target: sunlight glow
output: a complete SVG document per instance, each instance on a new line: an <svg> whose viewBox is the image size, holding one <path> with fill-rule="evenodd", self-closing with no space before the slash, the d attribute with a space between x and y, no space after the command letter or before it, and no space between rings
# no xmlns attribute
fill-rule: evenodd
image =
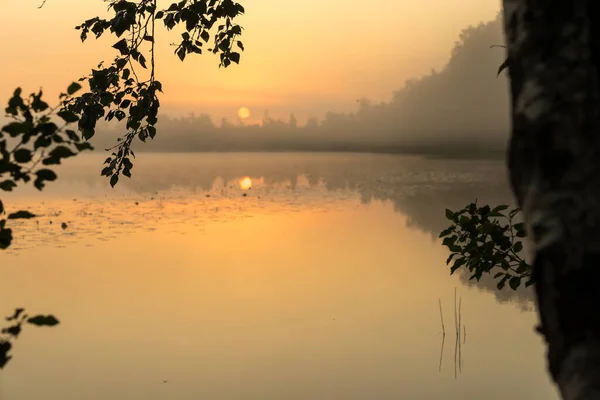
<svg viewBox="0 0 600 400"><path fill-rule="evenodd" d="M249 118L251 114L249 109L246 107L241 107L238 111L238 115L240 119L245 119Z"/></svg>
<svg viewBox="0 0 600 400"><path fill-rule="evenodd" d="M247 190L251 189L252 185L252 180L249 178L251 177L245 177L239 180L239 185L242 190Z"/></svg>

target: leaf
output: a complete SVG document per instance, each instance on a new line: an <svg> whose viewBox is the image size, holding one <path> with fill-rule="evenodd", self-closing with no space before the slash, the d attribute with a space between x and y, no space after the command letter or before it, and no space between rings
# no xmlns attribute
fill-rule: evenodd
<svg viewBox="0 0 600 400"><path fill-rule="evenodd" d="M521 283L521 277L515 276L513 276L509 281L509 285L513 290L517 290Z"/></svg>
<svg viewBox="0 0 600 400"><path fill-rule="evenodd" d="M230 57L231 61L236 62L234 63L239 64L240 58L240 54L236 52L232 52L231 54L230 52Z"/></svg>
<svg viewBox="0 0 600 400"><path fill-rule="evenodd" d="M76 122L80 119L79 118L76 114L70 111L66 110L62 110L57 113L58 116L63 119L66 123L71 123Z"/></svg>
<svg viewBox="0 0 600 400"><path fill-rule="evenodd" d="M454 232L454 226L451 226L443 231L439 234L439 238L445 237L446 236L453 232Z"/></svg>
<svg viewBox="0 0 600 400"><path fill-rule="evenodd" d="M37 171L36 172L36 176L37 176L34 182L34 186L39 190L42 190L45 185L44 181L53 181L57 179L57 175L51 170L47 169L41 169Z"/></svg>
<svg viewBox="0 0 600 400"><path fill-rule="evenodd" d="M67 91L68 95L72 95L81 89L83 87L78 83L76 82L72 82L67 89Z"/></svg>
<svg viewBox="0 0 600 400"><path fill-rule="evenodd" d="M243 51L245 50L244 47L243 43L241 41L237 41L237 46Z"/></svg>
<svg viewBox="0 0 600 400"><path fill-rule="evenodd" d="M508 281L509 275L505 275L497 284L497 288L498 290L502 290L505 286L507 279Z"/></svg>
<svg viewBox="0 0 600 400"><path fill-rule="evenodd" d="M2 127L2 130L12 136L16 136L20 134L26 133L31 129L31 125L30 123L22 122L12 122Z"/></svg>
<svg viewBox="0 0 600 400"><path fill-rule="evenodd" d="M448 220L453 220L454 218L455 213L448 209L445 210L445 215Z"/></svg>
<svg viewBox="0 0 600 400"><path fill-rule="evenodd" d="M0 215L4 213L4 207L2 202L0 199Z"/></svg>
<svg viewBox="0 0 600 400"><path fill-rule="evenodd" d="M58 160L57 164L58 163L60 163L60 159L62 158L66 158L74 156L75 154L72 150L65 146L58 146L52 150L49 154L50 158ZM47 165L52 163L47 163L45 159L43 162L46 166Z"/></svg>
<svg viewBox="0 0 600 400"><path fill-rule="evenodd" d="M75 147L76 147L78 151L92 150L94 149L90 142L83 142L79 143L75 143Z"/></svg>
<svg viewBox="0 0 600 400"><path fill-rule="evenodd" d="M497 73L497 78L503 70L509 67L510 58L507 57L506 59L500 66Z"/></svg>
<svg viewBox="0 0 600 400"><path fill-rule="evenodd" d="M110 179L110 184L114 189L114 187L118 182L119 177L118 176L117 174L113 174Z"/></svg>
<svg viewBox="0 0 600 400"><path fill-rule="evenodd" d="M532 279L529 280L525 282L525 287L529 287L535 283Z"/></svg>
<svg viewBox="0 0 600 400"><path fill-rule="evenodd" d="M54 326L60 323L59 322L53 315L38 315L28 318L27 321L28 323L33 325L40 326Z"/></svg>
<svg viewBox="0 0 600 400"><path fill-rule="evenodd" d="M4 367L12 357L7 355L13 345L10 342L6 341L0 341L0 369L4 368Z"/></svg>
<svg viewBox="0 0 600 400"><path fill-rule="evenodd" d="M464 257L456 260L451 268L451 274L452 274L459 268L464 265L467 261L468 260Z"/></svg>
<svg viewBox="0 0 600 400"><path fill-rule="evenodd" d="M6 320L9 321L15 320L21 315L24 310L24 308L16 308L15 311L12 316L8 317L6 317Z"/></svg>
<svg viewBox="0 0 600 400"><path fill-rule="evenodd" d="M5 249L9 247L12 241L12 230L7 228L0 228L0 249Z"/></svg>
<svg viewBox="0 0 600 400"><path fill-rule="evenodd" d="M13 188L17 186L15 182L11 180L7 180L0 182L0 189L4 190L5 191L12 191Z"/></svg>
<svg viewBox="0 0 600 400"><path fill-rule="evenodd" d="M16 324L18 325L11 326L7 328L2 329L2 333L4 334L8 334L16 338L18 337L21 331L21 326L20 324Z"/></svg>
<svg viewBox="0 0 600 400"><path fill-rule="evenodd" d="M26 149L19 149L14 152L13 156L14 156L16 162L21 163L26 163L32 160L32 154L30 150Z"/></svg>
<svg viewBox="0 0 600 400"><path fill-rule="evenodd" d="M519 241L514 244L513 248L516 253L520 252L523 248L523 246L522 242Z"/></svg>
<svg viewBox="0 0 600 400"><path fill-rule="evenodd" d="M184 60L186 56L186 51L184 47L180 47L177 51L176 53L178 57L179 57L181 61L185 61Z"/></svg>
<svg viewBox="0 0 600 400"><path fill-rule="evenodd" d="M206 43L210 39L210 35L208 31L204 30L200 35L200 36Z"/></svg>
<svg viewBox="0 0 600 400"><path fill-rule="evenodd" d="M158 19L159 19L163 18L164 14L164 12L163 11L159 11L155 14L155 18Z"/></svg>
<svg viewBox="0 0 600 400"><path fill-rule="evenodd" d="M8 219L29 219L34 218L37 216L36 215L24 210L20 210L22 211L15 212L8 215Z"/></svg>
<svg viewBox="0 0 600 400"><path fill-rule="evenodd" d="M442 243L443 246L447 246L448 247L453 246L458 237L455 234L454 236L448 237L445 238Z"/></svg>
<svg viewBox="0 0 600 400"><path fill-rule="evenodd" d="M114 44L113 45L112 47L118 50L119 50L120 54L124 56L129 54L130 52L130 50L126 39L121 39L121 40Z"/></svg>
<svg viewBox="0 0 600 400"><path fill-rule="evenodd" d="M492 212L495 213L500 213L498 212L503 211L509 208L509 206L507 205L500 205L494 208L493 208Z"/></svg>
<svg viewBox="0 0 600 400"><path fill-rule="evenodd" d="M513 226L516 232L516 236L520 238L526 237L525 226L525 224L523 223L518 223Z"/></svg>

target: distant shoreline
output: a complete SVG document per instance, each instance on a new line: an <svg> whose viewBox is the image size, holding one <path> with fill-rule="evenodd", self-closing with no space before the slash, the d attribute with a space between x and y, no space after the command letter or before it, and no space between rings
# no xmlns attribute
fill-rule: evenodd
<svg viewBox="0 0 600 400"><path fill-rule="evenodd" d="M150 142L145 144L140 143L133 146L134 153L211 153L215 154L222 153L344 153L401 155L422 157L432 159L481 160L504 160L506 156L506 148L495 144L478 146L440 145L436 146L420 145L385 145L341 144L292 146L246 146L226 145L210 147L183 148L176 146L163 145L159 144L148 146ZM99 144L94 144L96 153L105 151Z"/></svg>

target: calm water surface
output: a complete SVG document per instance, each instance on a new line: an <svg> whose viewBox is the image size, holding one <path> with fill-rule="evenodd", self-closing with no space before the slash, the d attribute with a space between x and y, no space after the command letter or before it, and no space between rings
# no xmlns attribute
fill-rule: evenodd
<svg viewBox="0 0 600 400"><path fill-rule="evenodd" d="M497 204L511 201L502 162L428 160L401 156L338 154L141 154L133 170L133 179L123 178L114 191L99 174L104 154L73 159L60 170L59 179L40 194L28 188L2 198L9 212L28 207L41 218L13 224L16 238L10 251L0 253L0 311L8 314L18 305L36 313L54 313L62 322L56 329L27 327L14 346L14 358L0 375L0 398L5 400L162 399L279 399L283 400L376 399L558 399L545 371L543 342L533 331L536 320L529 291L496 291L490 278L476 285L463 275L450 276L445 263L448 254L436 236L446 225L443 209L461 207L474 200ZM462 334L457 346L454 317L454 290L461 306ZM439 301L447 335L442 342Z"/></svg>

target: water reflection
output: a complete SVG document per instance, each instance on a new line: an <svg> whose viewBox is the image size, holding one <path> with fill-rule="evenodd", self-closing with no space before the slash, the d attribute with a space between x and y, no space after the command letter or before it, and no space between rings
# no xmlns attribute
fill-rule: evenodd
<svg viewBox="0 0 600 400"><path fill-rule="evenodd" d="M39 312L55 312L63 322L58 330L28 332L19 339L14 362L1 377L4 400L45 398L70 399L292 399L543 399L556 397L544 369L542 340L533 334L535 315L498 302L499 291L466 285L466 277L448 277L445 249L433 240L444 226L444 207L460 207L476 198L494 204L510 200L501 163L451 162L402 157L358 155L142 155L134 169L134 180L123 180L114 192L97 172L102 159L87 157L67 164L47 193L25 191L3 198L6 207L28 207L44 216L14 228L19 235L11 254L1 253L0 311L18 305ZM441 306L447 336L439 335ZM517 300L527 304L527 293L518 292ZM460 317L454 320L454 290ZM239 187L247 176L252 189Z"/></svg>
<svg viewBox="0 0 600 400"><path fill-rule="evenodd" d="M280 212L303 208L317 208L356 198L364 205L377 201L392 203L395 211L407 217L407 224L431 235L436 240L439 232L449 225L444 215L445 208L458 209L475 200L483 204L512 204L504 163L498 161L444 160L388 155L326 154L241 154L179 154L175 155L143 154L135 164L134 179L122 179L116 192L109 189L107 181L96 173L102 161L101 156L88 156L74 160L60 171L59 183L50 185L49 190L37 196L47 200L35 210L47 210L43 214L56 217L59 212L67 212L61 202L54 204L47 196L67 194L74 196L67 223L88 216L86 227L78 230L76 235L96 233L101 240L108 240L125 231L141 229L154 230L167 218L163 210L167 210L171 223L195 217L199 225L203 219L245 218L243 214L235 215L236 211L244 210L246 217L253 211ZM500 302L513 301L523 309L532 309L532 290L523 288L515 292L509 290L497 291L495 281L488 274L479 282L469 281L469 275L461 270L460 276L463 283L490 291ZM53 230L42 221L38 231L28 232L28 240L19 246L34 246L34 242ZM63 237L59 239L65 246L70 240ZM71 230L63 234L71 237L75 233Z"/></svg>

